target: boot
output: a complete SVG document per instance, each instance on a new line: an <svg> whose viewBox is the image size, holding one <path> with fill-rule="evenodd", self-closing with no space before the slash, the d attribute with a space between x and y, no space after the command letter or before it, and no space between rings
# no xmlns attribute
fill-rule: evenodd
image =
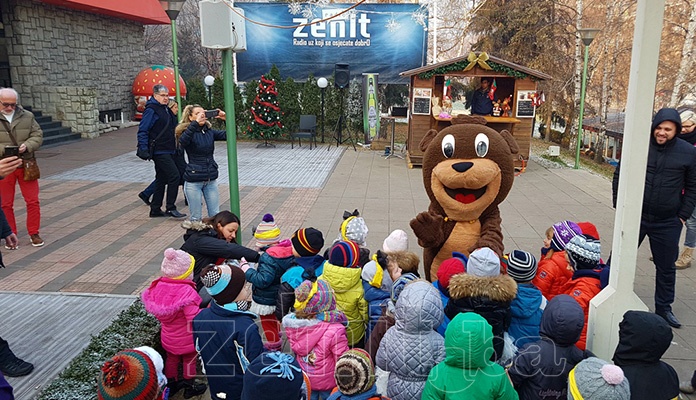
<svg viewBox="0 0 696 400"><path fill-rule="evenodd" d="M183 383L181 380L169 379L167 385L169 389L169 397L171 398L182 389L184 388Z"/></svg>
<svg viewBox="0 0 696 400"><path fill-rule="evenodd" d="M207 388L206 384L199 382L194 379L187 379L182 382L182 387L184 388L184 392L183 396L185 399L189 399L195 396L199 396L206 392Z"/></svg>
<svg viewBox="0 0 696 400"><path fill-rule="evenodd" d="M685 247L684 249L675 263L675 268L679 270L689 268L691 265L692 257L694 249L693 247Z"/></svg>

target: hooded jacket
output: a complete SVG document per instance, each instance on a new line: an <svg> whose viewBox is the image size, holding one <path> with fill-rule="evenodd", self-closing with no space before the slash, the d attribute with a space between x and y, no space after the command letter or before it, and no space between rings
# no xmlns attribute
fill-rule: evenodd
<svg viewBox="0 0 696 400"><path fill-rule="evenodd" d="M541 339L528 344L520 350L513 360L512 365L508 371L509 376L518 392L521 400L559 400L567 398L567 380L569 372L574 366L585 358L591 356L591 352L583 352L574 345L579 338L584 325L584 314L578 303L569 296L561 294L549 301L542 315L540 330Z"/></svg>
<svg viewBox="0 0 696 400"><path fill-rule="evenodd" d="M161 342L164 349L169 353L181 355L195 352L191 325L194 318L200 310L199 306L201 299L196 290L195 285L191 280L177 280L165 277L160 277L151 283L149 287L144 290L141 297L146 310L157 318L161 325Z"/></svg>
<svg viewBox="0 0 696 400"><path fill-rule="evenodd" d="M366 337L368 340L375 325L382 314L383 307L386 307L386 302L390 300L391 294L388 292L379 288L374 287L362 279L362 284L364 292L364 297L368 304L368 323L366 327Z"/></svg>
<svg viewBox="0 0 696 400"><path fill-rule="evenodd" d="M584 313L584 326L580 338L576 344L581 350L585 350L587 338L587 324L589 313L589 306L591 299L601 291L601 275L602 269L581 269L574 272L572 279L566 285L563 290L564 293L569 295L575 299L582 308Z"/></svg>
<svg viewBox="0 0 696 400"><path fill-rule="evenodd" d="M678 217L686 221L691 215L696 203L696 148L687 142L678 138L681 131L681 120L677 111L670 108L664 108L657 112L652 121L642 211L642 219L646 221L658 221ZM676 132L675 137L660 146L655 139L653 132L658 125L666 120L676 123ZM612 184L613 196L613 204L616 208L616 201L620 168L620 162L614 173Z"/></svg>
<svg viewBox="0 0 696 400"><path fill-rule="evenodd" d="M315 255L295 258L295 266L291 266L281 277L276 300L276 305L275 314L278 320L282 320L285 315L287 315L294 304L295 300L294 290L305 280L315 281L319 275L323 274L323 266L325 259L321 256Z"/></svg>
<svg viewBox="0 0 696 400"><path fill-rule="evenodd" d="M209 308L203 309L194 319L193 323L195 344L203 365L203 373L207 375L211 400L240 400L243 388L243 377L248 365L264 351L262 342L257 326L253 320L257 317L251 312L227 310L212 300ZM218 394L224 393L225 397Z"/></svg>
<svg viewBox="0 0 696 400"><path fill-rule="evenodd" d="M676 371L668 364L660 360L671 344L673 333L671 329L663 318L653 313L638 311L627 311L619 327L619 342L613 357L614 364L621 367L630 384L632 400L664 400L676 398L679 394L679 381Z"/></svg>
<svg viewBox="0 0 696 400"><path fill-rule="evenodd" d="M426 400L448 400L469 399L484 400L488 399L503 400L519 399L503 367L489 360L494 351L492 346L493 334L491 327L482 316L474 313L463 313L456 316L448 326L445 337L445 360L436 365L429 374L421 399Z"/></svg>
<svg viewBox="0 0 696 400"><path fill-rule="evenodd" d="M433 286L437 289L441 299L443 306L443 310L449 302L449 291L440 284L439 280L432 282ZM450 319L447 315L443 315L443 320L441 324L435 330L443 337L444 337L446 329L450 321Z"/></svg>
<svg viewBox="0 0 696 400"><path fill-rule="evenodd" d="M572 278L572 271L568 269L568 263L565 257L565 251L554 251L549 258L546 254L539 260L537 274L532 282L541 292L544 297L549 301L555 296L562 293L561 289Z"/></svg>
<svg viewBox="0 0 696 400"><path fill-rule="evenodd" d="M312 390L327 391L336 387L334 375L335 366L338 359L345 351L349 350L346 334L346 329L343 324L325 322L318 319L299 319L292 313L285 316L282 321L282 326L286 333L292 349L302 370L309 376Z"/></svg>
<svg viewBox="0 0 696 400"><path fill-rule="evenodd" d="M364 296L360 268L351 268L338 266L325 262L323 273L319 278L327 281L334 290L336 298L337 308L345 313L348 320L347 333L348 342L349 346L353 346L361 340L365 336L366 324L368 321L368 306Z"/></svg>
<svg viewBox="0 0 696 400"><path fill-rule="evenodd" d="M188 125L179 138L179 144L186 152L188 156L188 163L183 176L184 180L190 182L198 182L211 181L217 179L218 175L218 165L214 159L214 141L226 141L226 131L210 129L206 124L201 127L197 121L193 121Z"/></svg>
<svg viewBox="0 0 696 400"><path fill-rule="evenodd" d="M280 284L280 278L294 262L295 258L293 255L291 246L274 245L270 247L260 256L256 269L250 268L245 272L246 280L253 285L252 297L254 302L262 306L268 311L260 315L273 314L275 310L276 300Z"/></svg>
<svg viewBox="0 0 696 400"><path fill-rule="evenodd" d="M539 336L539 329L543 312L546 305L546 300L542 295L540 290L530 283L525 284L518 284L517 291L517 295L511 304L511 322L507 331L511 337L515 340L515 345L519 348L530 342L538 340Z"/></svg>
<svg viewBox="0 0 696 400"><path fill-rule="evenodd" d="M450 279L449 290L451 298L445 310L445 314L452 320L458 313L473 312L483 316L492 327L494 336L493 341L493 346L495 350L495 359L499 359L503 355L504 345L504 332L508 329L511 319L511 312L510 305L517 293L517 283L507 275L500 275L493 277L480 277L464 273L455 275Z"/></svg>
<svg viewBox="0 0 696 400"><path fill-rule="evenodd" d="M167 104L160 104L153 95L146 103L146 107L140 122L137 135L138 147L142 149L149 149L152 143L152 155L159 154L175 154L176 150L176 146L175 129L177 125L176 116L172 113Z"/></svg>
<svg viewBox="0 0 696 400"><path fill-rule="evenodd" d="M200 274L203 268L209 264L213 264L217 263L218 259L240 259L243 257L250 262L257 262L259 258L259 253L254 250L245 247L235 243L228 243L224 238L220 238L217 232L212 226L200 221L184 221L181 226L187 230L183 237L185 241L181 248L195 258L194 275L194 280L199 291L203 286L200 280Z"/></svg>
<svg viewBox="0 0 696 400"><path fill-rule="evenodd" d="M395 325L388 330L382 339L376 357L376 365L380 368L389 372L388 385L386 396L394 400L402 400L419 399L431 369L445 358L444 339L434 329L441 323L443 315L443 307L437 291L431 284L425 281L416 281L406 286L398 298L395 308Z"/></svg>

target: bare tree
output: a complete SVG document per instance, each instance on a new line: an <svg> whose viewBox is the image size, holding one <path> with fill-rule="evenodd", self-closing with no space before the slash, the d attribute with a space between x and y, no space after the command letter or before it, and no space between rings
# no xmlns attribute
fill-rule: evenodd
<svg viewBox="0 0 696 400"><path fill-rule="evenodd" d="M685 0L691 10L686 28L686 33L684 42L682 48L680 65L675 78L671 98L669 104L670 107L675 107L683 100L682 90L686 85L688 83L687 78L693 66L694 40L696 36L696 4L691 4Z"/></svg>

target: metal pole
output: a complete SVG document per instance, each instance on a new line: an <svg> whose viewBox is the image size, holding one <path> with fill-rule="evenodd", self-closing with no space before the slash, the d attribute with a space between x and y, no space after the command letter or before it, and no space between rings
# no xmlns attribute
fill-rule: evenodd
<svg viewBox="0 0 696 400"><path fill-rule="evenodd" d="M575 164L574 169L579 169L580 153L580 149L582 141L582 130L584 111L585 94L586 86L586 81L588 58L588 50L589 46L585 46L584 58L583 73L581 87L580 107L579 114L578 129L576 151Z"/></svg>
<svg viewBox="0 0 696 400"><path fill-rule="evenodd" d="M173 54L173 60L175 75L176 100L178 107L178 119L180 122L182 115L181 98L178 63L177 39L176 34L176 23L174 18L171 21L172 42Z"/></svg>
<svg viewBox="0 0 696 400"><path fill-rule="evenodd" d="M213 108L212 101L212 86L208 86L208 92L209 108L211 109Z"/></svg>
<svg viewBox="0 0 696 400"><path fill-rule="evenodd" d="M232 50L226 49L222 51L222 60L223 80L226 120L227 148L230 202L230 211L241 218L240 211L240 203L239 186L236 135L236 130L234 100L234 90ZM242 243L242 235L241 230L238 230L236 238L237 243Z"/></svg>
<svg viewBox="0 0 696 400"><path fill-rule="evenodd" d="M325 109L325 105L324 101L325 91L326 88L321 88L321 109L322 107L321 113L322 111L321 118L321 130L322 134L321 143L324 143L324 129Z"/></svg>

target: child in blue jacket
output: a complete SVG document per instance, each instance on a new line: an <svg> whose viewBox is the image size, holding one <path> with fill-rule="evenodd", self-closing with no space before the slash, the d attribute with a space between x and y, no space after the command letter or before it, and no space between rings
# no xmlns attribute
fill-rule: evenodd
<svg viewBox="0 0 696 400"><path fill-rule="evenodd" d="M537 262L535 257L528 252L520 250L513 250L507 257L507 274L517 282L517 294L511 305L511 322L507 332L512 339L517 348L522 348L525 344L539 340L539 331L542 315L547 302L539 289L531 283L537 273Z"/></svg>
<svg viewBox="0 0 696 400"><path fill-rule="evenodd" d="M449 283L452 276L466 272L466 267L467 257L460 253L453 252L453 257L442 262L437 272L438 281L433 282L433 286L438 290L443 306L443 310L446 307L450 299L449 288ZM448 325L451 320L444 314L443 320L436 330L443 338Z"/></svg>
<svg viewBox="0 0 696 400"><path fill-rule="evenodd" d="M366 330L366 341L368 338L377 321L382 314L382 310L391 296L391 288L393 283L386 268L387 262L387 255L381 251L373 255L372 260L365 264L362 269L361 276L365 299L368 303L368 324Z"/></svg>

